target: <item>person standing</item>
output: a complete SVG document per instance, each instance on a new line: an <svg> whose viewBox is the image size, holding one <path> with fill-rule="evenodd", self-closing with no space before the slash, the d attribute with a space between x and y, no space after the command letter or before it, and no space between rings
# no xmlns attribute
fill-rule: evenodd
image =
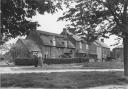
<svg viewBox="0 0 128 89"><path fill-rule="evenodd" d="M38 60L37 53L33 53L34 62L34 66L37 67L38 67Z"/></svg>
<svg viewBox="0 0 128 89"><path fill-rule="evenodd" d="M41 52L39 52L37 53L38 61L39 64L42 68L43 64L43 57Z"/></svg>

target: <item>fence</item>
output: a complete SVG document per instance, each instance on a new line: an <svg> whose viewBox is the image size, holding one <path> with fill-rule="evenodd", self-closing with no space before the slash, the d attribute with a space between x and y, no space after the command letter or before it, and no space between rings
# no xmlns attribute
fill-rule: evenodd
<svg viewBox="0 0 128 89"><path fill-rule="evenodd" d="M44 63L47 64L67 64L76 63L89 62L89 59L87 58L64 58L58 59L50 58L48 59L44 59ZM27 66L31 65L34 65L35 64L35 60L31 58L19 58L15 59L15 65L29 65Z"/></svg>

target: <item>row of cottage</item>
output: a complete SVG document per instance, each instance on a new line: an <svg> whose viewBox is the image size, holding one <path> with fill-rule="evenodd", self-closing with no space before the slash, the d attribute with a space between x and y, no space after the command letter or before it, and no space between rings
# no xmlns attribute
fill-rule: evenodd
<svg viewBox="0 0 128 89"><path fill-rule="evenodd" d="M67 30L63 30L62 34L57 34L43 31L35 30L34 30L30 32L30 34L25 38L27 39L19 39L16 43L16 49L19 50L15 53L14 58L21 57L30 58L32 56L32 52L36 51L40 51L42 54L44 58L68 58L81 57L85 57L89 56L90 59L99 59L100 62L102 59L106 59L109 55L110 57L110 48L102 41L97 40L93 42L89 45L87 45L87 42L82 40L79 36L71 34Z"/></svg>

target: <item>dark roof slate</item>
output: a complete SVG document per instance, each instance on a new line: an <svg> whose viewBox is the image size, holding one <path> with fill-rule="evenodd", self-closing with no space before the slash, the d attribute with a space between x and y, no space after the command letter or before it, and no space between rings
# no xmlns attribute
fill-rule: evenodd
<svg viewBox="0 0 128 89"><path fill-rule="evenodd" d="M52 42L52 38L51 38L47 36L41 35L40 37L44 45L53 46Z"/></svg>
<svg viewBox="0 0 128 89"><path fill-rule="evenodd" d="M21 39L21 40L23 43L27 48L30 52L33 51L41 51L37 45L36 46L35 42L29 39Z"/></svg>
<svg viewBox="0 0 128 89"><path fill-rule="evenodd" d="M60 37L64 37L65 36L58 34L49 32L37 30L35 31L41 35L54 36Z"/></svg>
<svg viewBox="0 0 128 89"><path fill-rule="evenodd" d="M65 38L65 36L58 34L48 32L42 31L37 30L36 32L39 34L42 41L44 45L51 46L53 46L52 39L53 41L53 37L55 37L56 45L56 47L65 47L65 45L64 41L67 40L68 42L67 46L69 47L67 48L75 48L75 47L69 40Z"/></svg>
<svg viewBox="0 0 128 89"><path fill-rule="evenodd" d="M59 47L65 47L65 44L63 39L61 38L56 38L56 46Z"/></svg>
<svg viewBox="0 0 128 89"><path fill-rule="evenodd" d="M68 41L68 45L67 43L68 47L69 48L75 48L75 47L71 41Z"/></svg>

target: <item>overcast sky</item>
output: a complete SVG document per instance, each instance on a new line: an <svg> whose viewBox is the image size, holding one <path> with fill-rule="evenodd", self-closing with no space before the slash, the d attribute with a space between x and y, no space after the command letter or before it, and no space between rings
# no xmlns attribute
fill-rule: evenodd
<svg viewBox="0 0 128 89"><path fill-rule="evenodd" d="M38 14L35 16L33 18L34 21L38 21L38 22L41 26L36 29L40 30L47 31L49 32L58 33L58 34L62 32L63 29L66 24L65 22L61 21L57 21L58 17L62 16L62 11L61 11L57 13L52 15L53 14L48 14L42 15Z"/></svg>

